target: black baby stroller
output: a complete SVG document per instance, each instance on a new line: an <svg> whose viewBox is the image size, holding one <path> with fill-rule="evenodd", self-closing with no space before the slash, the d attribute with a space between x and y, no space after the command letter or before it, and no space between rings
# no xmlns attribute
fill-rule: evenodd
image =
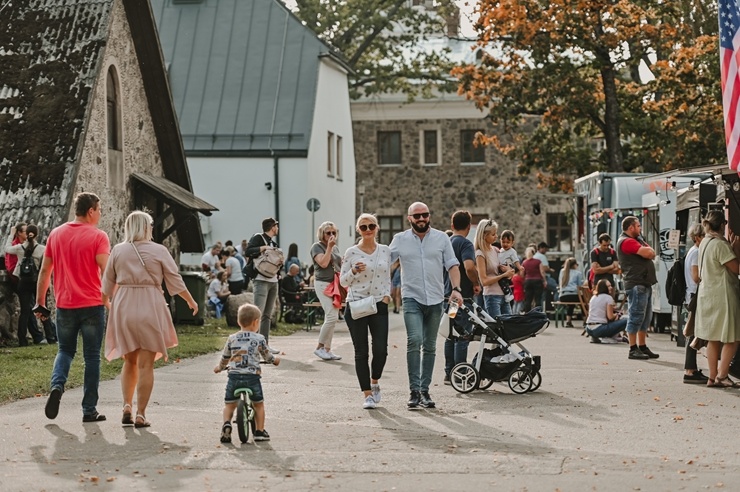
<svg viewBox="0 0 740 492"><path fill-rule="evenodd" d="M549 325L548 316L537 308L523 315L502 315L494 319L473 301L471 309L464 305L458 308L465 311L472 327L455 327L463 336L472 329L472 342L479 341L479 348L471 363L459 363L451 370L450 381L452 386L457 392L468 393L476 389L486 390L495 382L507 381L510 388L514 393L521 394L537 390L541 384L542 378L540 372L540 356L534 356L518 342L541 334ZM516 344L520 351L512 350L512 344ZM490 344L492 348L486 348L486 344Z"/></svg>

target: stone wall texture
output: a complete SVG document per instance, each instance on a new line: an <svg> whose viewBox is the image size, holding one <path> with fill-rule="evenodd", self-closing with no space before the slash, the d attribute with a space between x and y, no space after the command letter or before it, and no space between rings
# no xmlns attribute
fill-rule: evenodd
<svg viewBox="0 0 740 492"><path fill-rule="evenodd" d="M406 217L408 206L415 201L422 201L428 205L432 214L432 226L444 230L449 228L451 214L465 208L477 218L482 216L494 219L499 225L499 233L508 228L516 234L516 250L522 255L528 243L546 240L546 218L548 213L567 213L571 211L571 200L548 197L546 190L537 190L536 175L518 176L516 164L493 147L485 147L485 163L478 165L461 165L461 153L460 134L462 130L482 130L490 135L495 129L483 119L466 119L358 121L353 122L357 171L357 185L366 187L363 202L364 211L383 216L401 216L405 228L409 228ZM378 131L401 131L402 164L397 166L378 166ZM425 166L420 165L420 142L423 129L438 129L441 142L441 160L439 165ZM534 215L532 204L536 198L540 203L541 215ZM355 209L360 211L360 193Z"/></svg>

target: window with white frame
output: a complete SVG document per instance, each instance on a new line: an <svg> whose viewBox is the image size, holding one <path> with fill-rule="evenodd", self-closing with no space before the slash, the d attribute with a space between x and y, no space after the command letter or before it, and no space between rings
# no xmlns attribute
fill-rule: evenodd
<svg viewBox="0 0 740 492"><path fill-rule="evenodd" d="M332 132L328 132L327 141L327 176L334 176L334 163L335 141L335 134Z"/></svg>
<svg viewBox="0 0 740 492"><path fill-rule="evenodd" d="M377 131L378 157L378 165L398 165L402 164L401 144L401 131Z"/></svg>
<svg viewBox="0 0 740 492"><path fill-rule="evenodd" d="M343 150L343 138L337 134L336 139L336 180L342 180L343 176L342 162Z"/></svg>
<svg viewBox="0 0 740 492"><path fill-rule="evenodd" d="M467 164L480 165L485 163L485 147L481 144L475 145L476 134L484 132L481 130L461 130L460 137L461 159L461 164Z"/></svg>
<svg viewBox="0 0 740 492"><path fill-rule="evenodd" d="M441 164L440 153L441 155L440 144L439 131L435 129L427 129L421 130L420 141L420 164L424 166L432 166Z"/></svg>

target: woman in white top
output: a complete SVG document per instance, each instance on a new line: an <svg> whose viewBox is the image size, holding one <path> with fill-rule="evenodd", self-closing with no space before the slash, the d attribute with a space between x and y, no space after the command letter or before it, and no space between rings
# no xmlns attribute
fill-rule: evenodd
<svg viewBox="0 0 740 492"><path fill-rule="evenodd" d="M499 249L493 245L497 238L498 223L487 218L479 222L477 229L474 243L477 269L479 278L482 285L485 309L489 315L493 317L511 314L510 303L506 302L504 293L499 283L502 279L510 279L514 276L515 272L512 268L501 265L499 259Z"/></svg>
<svg viewBox="0 0 740 492"><path fill-rule="evenodd" d="M12 254L17 256L18 260L11 274L18 278L17 292L19 297L20 311L18 322L18 340L19 346L28 346L27 333L29 330L35 344L56 343L56 330L50 319L43 320L44 329L46 337L40 331L32 311L35 301L37 282L37 275L42 262L45 248L43 244L38 243L38 227L29 223L25 228L26 237L23 243L13 245L13 240L16 235L16 227L11 228L10 235L7 240L5 247L6 254ZM21 275L21 266L25 256L30 256L36 268L33 276Z"/></svg>
<svg viewBox="0 0 740 492"><path fill-rule="evenodd" d="M616 304L613 295L613 288L610 281L606 279L602 279L597 282L594 294L591 299L589 305L589 313L586 325L586 332L591 338L592 343L601 343L602 339L612 338L626 328L627 322L627 318L621 318L621 313L615 311Z"/></svg>
<svg viewBox="0 0 740 492"><path fill-rule="evenodd" d="M374 409L381 399L379 382L387 359L388 331L388 305L390 301L391 283L390 273L391 261L390 247L376 243L379 227L376 217L371 214L361 214L356 223L356 229L362 238L358 244L347 249L343 258L340 279L340 284L348 289L345 317L351 336L355 353L355 366L357 377L364 395L363 409ZM377 309L377 313L357 319L353 319L350 302L373 296ZM368 366L369 356L368 331L372 339L372 362L369 370Z"/></svg>

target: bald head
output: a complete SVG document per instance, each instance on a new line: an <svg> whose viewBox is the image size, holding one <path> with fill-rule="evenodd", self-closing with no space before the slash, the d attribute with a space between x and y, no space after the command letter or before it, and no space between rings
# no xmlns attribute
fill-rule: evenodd
<svg viewBox="0 0 740 492"><path fill-rule="evenodd" d="M414 202L409 206L407 215L411 215L415 213L419 213L428 212L429 210L427 205L422 202Z"/></svg>

